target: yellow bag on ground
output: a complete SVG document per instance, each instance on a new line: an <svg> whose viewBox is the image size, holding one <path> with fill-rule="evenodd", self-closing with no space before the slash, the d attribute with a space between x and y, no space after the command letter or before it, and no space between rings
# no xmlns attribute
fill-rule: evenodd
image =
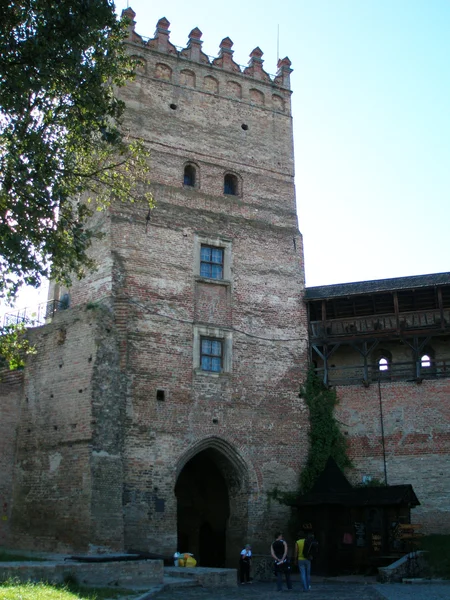
<svg viewBox="0 0 450 600"><path fill-rule="evenodd" d="M180 557L179 562L179 566L190 567L195 567L197 563L196 559L188 554L187 554L181 559ZM184 562L183 563L183 564L180 563Z"/></svg>

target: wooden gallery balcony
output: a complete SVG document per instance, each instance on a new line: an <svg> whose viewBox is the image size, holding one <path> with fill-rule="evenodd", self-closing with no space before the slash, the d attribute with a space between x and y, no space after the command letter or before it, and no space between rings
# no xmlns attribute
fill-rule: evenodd
<svg viewBox="0 0 450 600"><path fill-rule="evenodd" d="M309 316L310 355L318 373L322 374L325 383L337 385L359 382L367 383L381 378L395 380L413 379L418 380L430 377L450 377L450 273L437 274L307 288L305 297Z"/></svg>

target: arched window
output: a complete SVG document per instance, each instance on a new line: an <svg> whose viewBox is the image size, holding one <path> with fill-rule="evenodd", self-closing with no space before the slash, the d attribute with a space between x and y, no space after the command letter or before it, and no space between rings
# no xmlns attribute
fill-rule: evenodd
<svg viewBox="0 0 450 600"><path fill-rule="evenodd" d="M392 371L393 367L392 356L391 352L385 348L384 349L380 349L372 355L372 379L376 381L382 378L389 378L393 375Z"/></svg>
<svg viewBox="0 0 450 600"><path fill-rule="evenodd" d="M422 369L423 368L430 368L431 366L431 357L427 354L423 354L420 360Z"/></svg>
<svg viewBox="0 0 450 600"><path fill-rule="evenodd" d="M378 361L378 370L383 372L389 370L389 361L386 357L382 356L384 357L380 357Z"/></svg>
<svg viewBox="0 0 450 600"><path fill-rule="evenodd" d="M196 185L196 170L194 166L190 164L189 164L185 166L184 171L184 181L183 179L184 186L193 187L197 186Z"/></svg>
<svg viewBox="0 0 450 600"><path fill-rule="evenodd" d="M238 179L236 175L232 174L226 174L224 177L224 194L229 195L238 195Z"/></svg>
<svg viewBox="0 0 450 600"><path fill-rule="evenodd" d="M437 376L438 369L436 361L436 356L434 348L429 345L424 346L419 354L419 358L420 370L421 377L425 377L428 378Z"/></svg>

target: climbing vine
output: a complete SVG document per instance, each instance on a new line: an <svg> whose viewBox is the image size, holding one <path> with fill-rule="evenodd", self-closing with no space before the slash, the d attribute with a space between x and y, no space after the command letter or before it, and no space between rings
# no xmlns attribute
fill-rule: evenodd
<svg viewBox="0 0 450 600"><path fill-rule="evenodd" d="M317 376L311 366L308 372L306 381L300 392L301 397L303 397L309 409L310 428L309 435L309 451L306 465L302 471L300 479L301 492L306 493L312 488L318 476L323 470L329 457L332 457L340 468L344 469L353 465L347 454L347 443L333 412L338 402L336 390L327 388Z"/></svg>
<svg viewBox="0 0 450 600"><path fill-rule="evenodd" d="M342 470L353 466L351 461L347 454L347 443L333 412L338 401L336 390L327 388L317 376L311 366L304 385L300 391L300 396L304 398L309 410L310 429L308 435L309 440L305 437L304 444L309 447L306 465L303 469L300 478L300 489L296 492L284 492L276 488L267 493L268 507L273 499L282 504L293 506L299 495L304 494L311 490L317 478L323 471L330 456ZM288 527L295 533L300 525L297 523L298 515L292 514Z"/></svg>

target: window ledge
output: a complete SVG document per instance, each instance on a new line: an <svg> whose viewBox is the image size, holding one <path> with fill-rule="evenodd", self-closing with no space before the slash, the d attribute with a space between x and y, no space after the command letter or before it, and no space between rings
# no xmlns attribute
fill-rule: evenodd
<svg viewBox="0 0 450 600"><path fill-rule="evenodd" d="M198 275L195 277L195 281L205 283L209 283L219 285L228 286L232 285L230 280L209 278Z"/></svg>
<svg viewBox="0 0 450 600"><path fill-rule="evenodd" d="M211 371L206 371L199 368L194 369L194 371L195 376L196 375L217 378L227 378L231 376L231 373L227 372L221 372L219 373Z"/></svg>

